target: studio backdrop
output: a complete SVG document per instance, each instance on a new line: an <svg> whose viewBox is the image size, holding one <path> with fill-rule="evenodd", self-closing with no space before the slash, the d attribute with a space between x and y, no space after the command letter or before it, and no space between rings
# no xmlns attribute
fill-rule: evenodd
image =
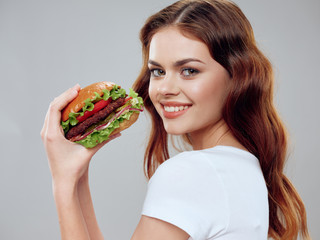
<svg viewBox="0 0 320 240"><path fill-rule="evenodd" d="M169 0L135 0L116 1L98 0L57 1L41 0L0 0L0 145L0 239L7 240L29 239L36 240L55 240L60 238L59 225L52 194L51 179L45 152L40 137L40 132L49 103L62 92L78 83L82 86L99 81L113 81L128 90L138 75L142 62L139 31L148 16L173 2ZM275 70L275 100L280 114L287 126L290 137L290 146L286 173L295 185L306 205L310 231L313 239L320 239L319 221L320 211L319 175L320 161L319 153L320 145L319 75L320 37L320 2L316 0L270 0L266 1L246 0L235 0L251 22L259 46L272 62ZM143 172L143 157L148 135L150 121L147 114L143 113L136 124L123 132L122 136L105 146L93 159L90 169L90 181L96 213L101 229L107 238L116 240L129 239L139 220L147 185Z"/></svg>

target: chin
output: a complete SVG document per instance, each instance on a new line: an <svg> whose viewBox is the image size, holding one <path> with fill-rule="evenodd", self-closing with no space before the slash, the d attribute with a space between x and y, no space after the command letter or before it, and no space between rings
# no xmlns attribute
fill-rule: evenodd
<svg viewBox="0 0 320 240"><path fill-rule="evenodd" d="M166 124L164 121L164 127L167 133L173 135L181 135L186 134L190 132L190 130L182 126L180 122L176 124Z"/></svg>

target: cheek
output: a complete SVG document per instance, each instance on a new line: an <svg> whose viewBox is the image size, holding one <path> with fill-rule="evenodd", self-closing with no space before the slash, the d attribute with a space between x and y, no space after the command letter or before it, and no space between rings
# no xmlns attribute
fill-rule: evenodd
<svg viewBox="0 0 320 240"><path fill-rule="evenodd" d="M204 83L203 81L201 85L192 86L194 87L189 90L193 92L191 93L190 91L190 96L194 96L193 100L196 104L198 103L201 107L201 111L205 110L202 108L209 109L213 109L220 111L223 106L225 100L226 92L227 94L226 86L223 81L209 81Z"/></svg>
<svg viewBox="0 0 320 240"><path fill-rule="evenodd" d="M150 81L148 91L149 96L153 104L155 104L156 96L156 89L155 84L152 83L152 81Z"/></svg>

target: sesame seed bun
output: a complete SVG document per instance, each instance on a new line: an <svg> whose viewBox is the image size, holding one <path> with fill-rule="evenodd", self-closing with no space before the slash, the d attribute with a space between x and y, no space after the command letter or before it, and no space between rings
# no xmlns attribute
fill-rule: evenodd
<svg viewBox="0 0 320 240"><path fill-rule="evenodd" d="M85 102L84 101L89 98L93 99L95 96L94 92L97 92L100 96L104 95L102 90L106 89L110 91L113 87L115 84L111 82L102 81L104 82L100 82L94 83L80 90L78 96L72 101L63 109L61 113L62 115L62 121L66 121L69 117L69 113L73 112L74 113L78 112L79 111L85 106Z"/></svg>

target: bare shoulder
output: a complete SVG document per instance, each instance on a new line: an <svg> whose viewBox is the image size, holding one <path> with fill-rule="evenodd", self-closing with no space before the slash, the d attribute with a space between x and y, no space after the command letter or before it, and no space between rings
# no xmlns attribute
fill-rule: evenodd
<svg viewBox="0 0 320 240"><path fill-rule="evenodd" d="M140 220L134 233L131 239L132 240L164 240L162 239L171 240L186 240L190 237L189 236L186 232L176 226L162 220L142 215Z"/></svg>

